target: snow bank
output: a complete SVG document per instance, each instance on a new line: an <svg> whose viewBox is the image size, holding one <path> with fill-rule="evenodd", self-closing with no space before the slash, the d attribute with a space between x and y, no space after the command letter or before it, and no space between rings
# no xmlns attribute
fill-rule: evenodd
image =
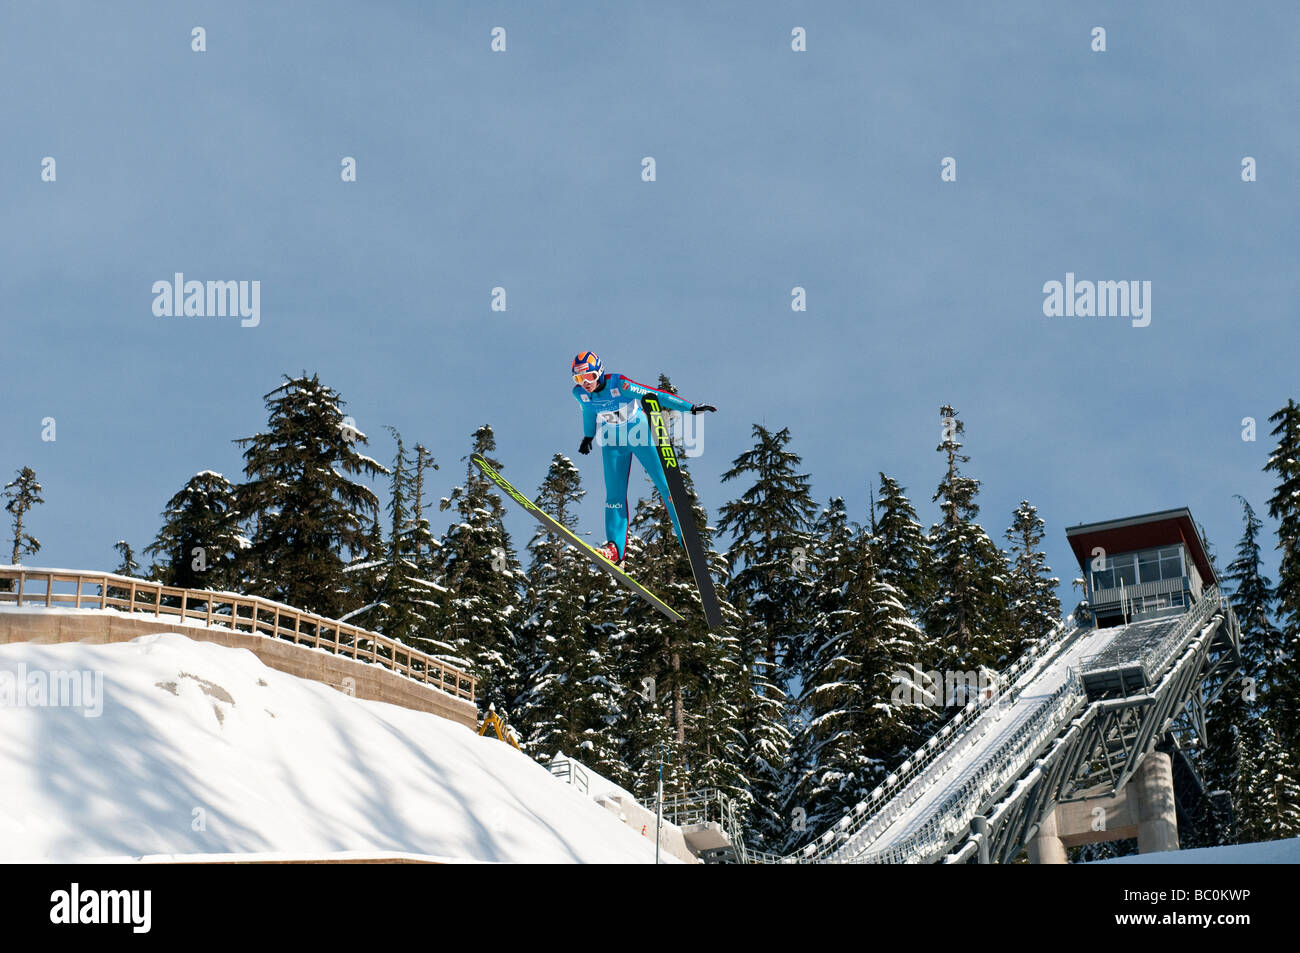
<svg viewBox="0 0 1300 953"><path fill-rule="evenodd" d="M654 845L514 748L433 715L355 698L266 667L251 653L168 633L117 644L0 644L0 861L85 861L166 856L258 853L286 857L389 853L442 859L518 862L653 863ZM87 692L81 699L55 697L75 685ZM54 707L60 700L80 707Z"/></svg>

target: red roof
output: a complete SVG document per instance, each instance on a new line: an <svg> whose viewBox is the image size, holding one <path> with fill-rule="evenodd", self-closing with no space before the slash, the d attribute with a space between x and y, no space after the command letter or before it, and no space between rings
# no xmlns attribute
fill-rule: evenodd
<svg viewBox="0 0 1300 953"><path fill-rule="evenodd" d="M1094 557L1093 550L1099 547L1109 556L1122 553L1178 544L1184 544L1205 585L1217 585L1217 579L1212 569L1202 541L1188 508L1181 508L1117 520L1067 527L1067 537L1082 570L1086 572L1086 568Z"/></svg>

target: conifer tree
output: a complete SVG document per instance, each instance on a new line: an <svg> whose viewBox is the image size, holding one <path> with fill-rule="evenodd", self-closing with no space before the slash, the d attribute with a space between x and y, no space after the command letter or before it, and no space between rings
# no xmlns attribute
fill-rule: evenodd
<svg viewBox="0 0 1300 953"><path fill-rule="evenodd" d="M893 585L899 592L904 605L914 619L920 619L933 598L931 554L925 532L910 501L905 494L905 488L880 472L880 495L873 505L879 514L873 518L872 536L876 539L877 574L880 579Z"/></svg>
<svg viewBox="0 0 1300 953"><path fill-rule="evenodd" d="M902 604L900 592L877 572L879 539L849 526L842 499L833 500L819 521L818 583L814 595L813 642L816 648L802 702L807 706L807 724L801 744L807 751L803 759L815 767L805 772L791 800L802 802L808 818L808 834L790 839L789 848L814 834L819 833L868 795L916 743L915 727L927 719L926 713L910 704L894 705L893 686L899 678L910 679L918 666L920 632Z"/></svg>
<svg viewBox="0 0 1300 953"><path fill-rule="evenodd" d="M1006 559L975 520L980 508L975 501L981 483L962 474L959 467L970 458L961 452L964 424L949 404L940 409L944 435L937 450L946 456L946 473L932 500L941 502L943 519L932 527L930 537L934 558L936 592L925 618L926 634L940 645L946 669L973 671L983 668L994 669L1006 662L1011 651L1006 638Z"/></svg>
<svg viewBox="0 0 1300 953"><path fill-rule="evenodd" d="M423 474L428 469L437 469L437 464L424 448L418 444L414 458L407 452L401 435L395 428L389 427L397 446L391 471L390 494L387 510L390 532L388 540L379 539L378 521L371 533L375 539L368 548L376 556L349 568L355 572L356 600L367 604L349 614L365 622L384 634L429 654L453 654L453 649L440 636L441 609L447 590L432 577L436 574L432 556L437 547L423 513Z"/></svg>
<svg viewBox="0 0 1300 953"><path fill-rule="evenodd" d="M689 698L691 710L691 777L693 786L718 789L736 801L749 796L750 787L743 770L747 758L745 740L740 727L741 710L748 701L743 694L738 633L743 622L738 615L723 629L710 632L713 642L707 667L695 678ZM725 557L718 555L719 571L725 572ZM735 612L728 603L728 612Z"/></svg>
<svg viewBox="0 0 1300 953"><path fill-rule="evenodd" d="M192 477L168 502L162 514L163 523L154 542L143 551L155 558L154 577L166 585L184 588L229 591L237 587L236 564L244 542L240 533L240 519L235 502L235 488L221 474L204 470Z"/></svg>
<svg viewBox="0 0 1300 953"><path fill-rule="evenodd" d="M1273 787L1261 783L1260 773L1267 770L1260 761L1267 736L1274 730L1267 720L1268 678L1271 647L1280 645L1281 635L1271 620L1275 598L1270 580L1263 573L1258 535L1263 525L1247 501L1242 497L1244 533L1237 547L1237 557L1229 566L1223 582L1235 582L1235 591L1228 597L1242 630L1242 672L1224 685L1222 693L1206 712L1207 739L1199 764L1208 789L1228 792L1236 815L1236 835L1249 841L1270 839L1266 821L1276 806L1267 804ZM1213 812L1197 818L1202 838L1206 844L1229 843L1232 831L1223 829L1223 820Z"/></svg>
<svg viewBox="0 0 1300 953"><path fill-rule="evenodd" d="M758 423L753 425L756 446L738 456L722 478L723 483L742 478L753 480L740 497L722 506L717 530L733 534L734 541L728 552L730 601L748 618L763 643L766 667L774 678L788 646L806 630L807 585L799 569L811 555L810 527L817 508L810 497L809 475L799 472L801 457L786 448L791 438L788 428L773 434Z"/></svg>
<svg viewBox="0 0 1300 953"><path fill-rule="evenodd" d="M1238 544L1236 559L1228 566L1224 579L1235 583L1230 601L1242 631L1242 673L1253 680L1262 704L1268 705L1275 679L1283 673L1273 667L1284 658L1284 634L1273 622L1277 596L1270 578L1264 574L1259 537L1263 525L1248 501L1239 496L1243 510L1243 534Z"/></svg>
<svg viewBox="0 0 1300 953"><path fill-rule="evenodd" d="M783 791L791 741L785 715L787 695L776 679L775 666L767 660L766 628L744 627L739 632L738 716L736 724L741 740L740 749L742 774L749 784L738 800L748 844L761 850L778 851L791 829L791 818L783 813Z"/></svg>
<svg viewBox="0 0 1300 953"><path fill-rule="evenodd" d="M806 830L791 829L783 846L785 850L818 833L844 813L837 796L845 765L825 749L838 743L841 755L850 750L862 753L864 739L847 738L848 730L834 723L845 694L841 668L853 662L838 655L844 648L844 634L857 628L862 621L849 593L860 569L855 559L853 536L842 498L834 498L814 524L813 580L809 591L810 633L803 650L805 657L801 696L792 704L790 765L786 775L787 788L782 799L787 817L798 811Z"/></svg>
<svg viewBox="0 0 1300 953"><path fill-rule="evenodd" d="M413 473L410 484L412 496L412 511L411 546L419 576L423 580L433 580L439 562L438 553L441 543L432 533L426 513L425 475L427 471L440 469L430 451L417 442ZM431 591L442 594L440 587L430 585ZM437 625L436 616L431 616L433 626Z"/></svg>
<svg viewBox="0 0 1300 953"><path fill-rule="evenodd" d="M444 612L448 590L436 581L441 571L440 549L442 544L432 533L426 513L425 475L430 470L438 470L439 466L430 451L421 444L417 443L407 486L407 494L410 501L410 520L405 536L405 549L412 564L411 574L407 578L407 600L412 606L417 621L410 635L411 644L431 654L450 651L450 645L442 639L445 623Z"/></svg>
<svg viewBox="0 0 1300 953"><path fill-rule="evenodd" d="M620 762L626 686L620 676L610 671L611 640L615 638L619 621L610 604L616 584L584 555L541 526L527 545L531 556L520 636L520 659L524 689L516 705L515 721L526 751L543 761L562 751L614 781L625 779L626 773ZM585 494L578 469L568 457L556 453L535 499L540 508L576 532L576 510Z"/></svg>
<svg viewBox="0 0 1300 953"><path fill-rule="evenodd" d="M1045 524L1028 500L1022 500L1013 514L1013 522L1005 535L1010 544L1011 563L1008 581L1009 602L1007 607L1013 659L1047 637L1060 623L1061 607L1055 590L1061 580L1050 576L1045 554L1039 547L1044 536Z"/></svg>
<svg viewBox="0 0 1300 953"><path fill-rule="evenodd" d="M336 618L345 611L349 586L344 570L349 561L367 552L371 542L368 531L379 504L375 493L349 476L387 474L387 468L357 450L367 439L342 413L343 402L335 390L304 374L296 379L285 376L285 382L264 396L269 413L268 431L234 441L245 448L245 482L235 491L239 511L257 525L251 548L246 553L251 591L300 608Z"/></svg>
<svg viewBox="0 0 1300 953"><path fill-rule="evenodd" d="M119 553L120 561L118 567L113 570L113 574L140 578L140 566L131 547L126 540L119 540L113 547Z"/></svg>
<svg viewBox="0 0 1300 953"><path fill-rule="evenodd" d="M1300 773L1300 754L1278 726L1285 719L1285 713L1266 710L1257 731L1262 737L1257 757L1252 758L1247 754L1242 756L1243 768L1250 779L1242 796L1241 842L1268 839L1285 839L1300 836Z"/></svg>
<svg viewBox="0 0 1300 953"><path fill-rule="evenodd" d="M40 551L40 542L24 528L25 518L33 506L44 503L41 493L42 489L31 467L23 467L18 472L16 478L4 487L7 502L4 509L12 515L12 540L11 563L17 565L24 554L33 555Z"/></svg>
<svg viewBox="0 0 1300 953"><path fill-rule="evenodd" d="M1277 522L1278 548L1282 551L1277 589L1277 611L1283 638L1280 646L1274 646L1274 657L1266 674L1270 692L1276 692L1276 701L1270 701L1281 745L1300 752L1300 406L1292 399L1268 419L1276 425L1271 433L1278 442L1264 469L1274 474L1277 481L1275 491L1268 503L1269 516Z"/></svg>
<svg viewBox="0 0 1300 953"><path fill-rule="evenodd" d="M383 608L383 591L386 578L390 549L384 537L378 512L370 516L365 546L353 553L344 570L347 581L347 597L349 608L339 619L368 629L385 632L381 616Z"/></svg>
<svg viewBox="0 0 1300 953"><path fill-rule="evenodd" d="M477 701L482 710L493 704L508 720L513 717L513 701L520 689L517 631L523 622L521 589L525 578L503 523L504 507L492 484L467 457L465 482L439 503L442 511L455 507L459 517L447 530L441 551L449 597L444 616L446 623L444 638L480 679ZM482 455L494 468L502 469L493 456L497 444L491 426L483 425L474 432L472 452Z"/></svg>

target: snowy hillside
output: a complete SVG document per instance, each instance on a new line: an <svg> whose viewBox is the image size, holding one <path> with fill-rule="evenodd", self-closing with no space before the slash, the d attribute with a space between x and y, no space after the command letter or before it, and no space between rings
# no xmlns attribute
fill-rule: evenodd
<svg viewBox="0 0 1300 953"><path fill-rule="evenodd" d="M18 643L0 646L0 860L68 861L164 854L276 853L298 857L353 852L369 856L388 851L464 861L653 863L654 844L510 746L433 715L349 697L329 687L268 669L250 652L163 634L114 645ZM55 671L79 672L86 679L82 708L54 708L35 691Z"/></svg>

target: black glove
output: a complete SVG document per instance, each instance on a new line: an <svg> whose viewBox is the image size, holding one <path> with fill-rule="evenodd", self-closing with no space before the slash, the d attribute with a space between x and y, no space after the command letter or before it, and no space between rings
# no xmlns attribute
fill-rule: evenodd
<svg viewBox="0 0 1300 953"><path fill-rule="evenodd" d="M704 404L694 405L691 408L690 413L695 414L702 412L715 412L718 410L715 406Z"/></svg>
<svg viewBox="0 0 1300 953"><path fill-rule="evenodd" d="M590 452L593 440L593 437L585 436L579 448L579 452L584 455L588 454Z"/></svg>

